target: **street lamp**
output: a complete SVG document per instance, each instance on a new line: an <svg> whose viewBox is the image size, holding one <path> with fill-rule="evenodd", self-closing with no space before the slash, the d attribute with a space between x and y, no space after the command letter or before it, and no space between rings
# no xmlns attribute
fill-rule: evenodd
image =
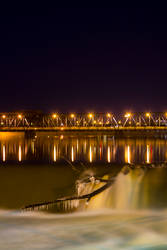
<svg viewBox="0 0 167 250"><path fill-rule="evenodd" d="M56 119L57 118L57 114L53 114L52 117L52 118Z"/></svg>
<svg viewBox="0 0 167 250"><path fill-rule="evenodd" d="M89 113L88 115L89 121L88 122L88 126L90 123L90 125L94 124L93 121L94 123L94 118L93 120L94 116L92 113Z"/></svg>
<svg viewBox="0 0 167 250"><path fill-rule="evenodd" d="M76 114L72 113L71 112L70 117L72 120L72 126L75 126L75 115Z"/></svg>
<svg viewBox="0 0 167 250"><path fill-rule="evenodd" d="M124 116L126 119L123 126L125 126L128 120L130 119L130 123L131 121L131 112L130 114L129 112L124 115Z"/></svg>
<svg viewBox="0 0 167 250"><path fill-rule="evenodd" d="M55 119L56 119L56 126L58 126L58 116L55 112L53 115L52 113L52 118ZM55 126L55 125L54 124L54 126Z"/></svg>
<svg viewBox="0 0 167 250"><path fill-rule="evenodd" d="M20 114L18 114L18 118L21 119L22 119L22 115Z"/></svg>
<svg viewBox="0 0 167 250"><path fill-rule="evenodd" d="M146 114L146 116L149 120L149 127L150 125L150 121L151 115L148 111Z"/></svg>
<svg viewBox="0 0 167 250"><path fill-rule="evenodd" d="M152 115L150 113L146 113L146 117L150 117Z"/></svg>
<svg viewBox="0 0 167 250"><path fill-rule="evenodd" d="M90 119L93 118L93 114L91 113L89 113L88 116Z"/></svg>
<svg viewBox="0 0 167 250"><path fill-rule="evenodd" d="M131 117L131 113L126 113L125 116L125 118L130 118Z"/></svg>

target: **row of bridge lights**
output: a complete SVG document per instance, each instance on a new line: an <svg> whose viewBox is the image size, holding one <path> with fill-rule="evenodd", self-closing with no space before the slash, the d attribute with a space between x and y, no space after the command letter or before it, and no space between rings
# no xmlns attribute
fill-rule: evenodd
<svg viewBox="0 0 167 250"><path fill-rule="evenodd" d="M130 119L132 116L132 114L130 113L125 113L124 117L127 119ZM88 115L87 115L89 119L93 119L94 118L94 114L92 113L88 113ZM150 120L151 116L151 113L147 112L146 114L145 112L145 116ZM71 113L70 116L71 119L73 119L77 116L73 113ZM58 114L53 114L52 117L54 119L58 118L59 117ZM110 113L108 113L106 114L107 118L112 118L112 114ZM119 124L121 125L122 121L119 120L118 123ZM96 124L96 122L94 119L94 124ZM167 113L165 114L166 116L167 118ZM128 123L131 124L131 121ZM98 124L102 124L101 122Z"/></svg>
<svg viewBox="0 0 167 250"><path fill-rule="evenodd" d="M90 119L94 117L95 116L91 113L89 113L88 115L88 119L89 117ZM58 116L57 114L53 114L52 117L53 118L55 119L59 117ZM75 118L76 117L75 114L71 113L73 114L70 114L70 118ZM108 113L105 115L109 118L112 116L110 115L112 114Z"/></svg>
<svg viewBox="0 0 167 250"><path fill-rule="evenodd" d="M126 113L124 117L127 118L129 118L133 115L130 113ZM146 113L145 116L147 117L151 117L151 113ZM167 112L166 115L167 117Z"/></svg>
<svg viewBox="0 0 167 250"><path fill-rule="evenodd" d="M133 117L132 116L132 114L130 113L126 113L124 117L127 118ZM89 113L88 116L88 118L92 119L94 117L93 113ZM58 118L58 114L53 114L52 117L53 118L55 119ZM113 116L109 113L108 113L105 115L109 118L110 118ZM75 114L71 113L73 114L70 114L70 118L75 118ZM151 117L151 113L146 113L146 115L145 113L146 117ZM167 117L167 112L166 115Z"/></svg>
<svg viewBox="0 0 167 250"><path fill-rule="evenodd" d="M130 113L126 113L124 117L127 118L129 118L133 115ZM90 119L94 117L94 114L93 113L89 113L88 116ZM54 118L58 118L58 114L54 114L53 113L52 118L56 119ZM111 113L107 113L106 115L108 118L112 117ZM71 114L70 115L71 118L75 118L76 115L73 113ZM151 115L151 113L146 113L146 115L145 113L146 117L150 117ZM22 115L20 114L19 114L16 116L20 119L22 119ZM5 119L6 117L6 115L2 115L2 118ZM167 112L166 115L167 117Z"/></svg>
<svg viewBox="0 0 167 250"><path fill-rule="evenodd" d="M123 116L126 118L128 118L132 117L132 114L131 113L127 113ZM94 114L93 113L89 113L88 116L88 118L92 119L94 116ZM58 114L53 114L52 117L53 118L55 119L58 118ZM110 118L112 117L111 113L107 113L106 115L109 119ZM73 113L71 114L70 115L71 118L75 118L77 116ZM149 118L150 116L151 118L151 113L146 113L145 116ZM18 113L17 118L22 119L22 115L20 113L19 115ZM5 119L6 117L6 115L2 115L2 118ZM166 115L167 117L167 112Z"/></svg>
<svg viewBox="0 0 167 250"><path fill-rule="evenodd" d="M17 117L18 119L22 119L24 117L20 114L18 114ZM6 115L2 115L2 119L6 119Z"/></svg>
<svg viewBox="0 0 167 250"><path fill-rule="evenodd" d="M89 113L88 116L90 119L94 117L95 116L91 113ZM53 114L52 117L54 118L58 118L58 115L57 114ZM75 114L71 113L73 114L70 114L71 119L72 118L75 118ZM109 113L106 114L107 117L111 117L111 114Z"/></svg>

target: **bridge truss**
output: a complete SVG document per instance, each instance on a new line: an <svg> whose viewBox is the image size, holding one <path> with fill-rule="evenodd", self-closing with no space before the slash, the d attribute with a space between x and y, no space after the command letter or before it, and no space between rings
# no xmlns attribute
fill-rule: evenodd
<svg viewBox="0 0 167 250"><path fill-rule="evenodd" d="M115 127L113 128L126 127L167 127L167 113L159 112L150 113L152 112L145 113L139 112L141 113L122 113L115 115L111 113L73 113L69 114L65 113L54 113L50 114L36 113L35 112L31 113L25 112L20 113L14 112L9 113L0 113L0 127L33 127L31 128L40 127L46 128L61 127Z"/></svg>

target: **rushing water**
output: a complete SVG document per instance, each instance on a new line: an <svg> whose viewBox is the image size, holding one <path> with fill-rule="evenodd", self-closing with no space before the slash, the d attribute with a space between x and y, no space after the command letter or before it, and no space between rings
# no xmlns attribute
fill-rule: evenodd
<svg viewBox="0 0 167 250"><path fill-rule="evenodd" d="M167 242L166 238L167 230L167 145L166 139L141 139L115 138L108 135L101 135L41 133L36 133L33 138L28 138L22 133L2 132L0 136L0 234L0 249L167 249Z"/></svg>

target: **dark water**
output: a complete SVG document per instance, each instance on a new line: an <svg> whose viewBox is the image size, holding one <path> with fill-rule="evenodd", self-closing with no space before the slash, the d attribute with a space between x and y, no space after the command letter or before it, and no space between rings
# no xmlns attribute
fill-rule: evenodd
<svg viewBox="0 0 167 250"><path fill-rule="evenodd" d="M24 133L14 133L2 132L0 136L0 243L0 249L167 249L167 242L166 238L167 230L167 145L166 139L120 139L105 135L66 134L58 135L54 133L38 133L32 138L25 137Z"/></svg>

